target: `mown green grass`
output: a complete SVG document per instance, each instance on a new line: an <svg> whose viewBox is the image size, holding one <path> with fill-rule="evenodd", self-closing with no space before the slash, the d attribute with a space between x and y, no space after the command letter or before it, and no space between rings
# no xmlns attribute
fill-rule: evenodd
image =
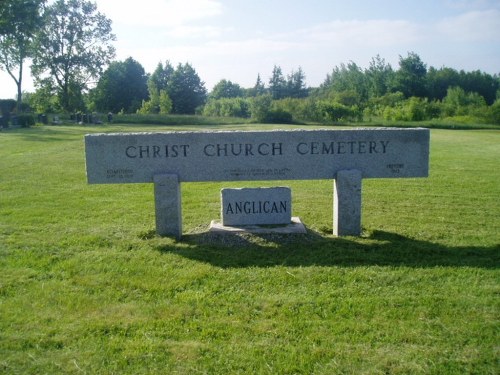
<svg viewBox="0 0 500 375"><path fill-rule="evenodd" d="M500 132L495 130L467 131L432 130L430 177L426 179L363 180L363 235L359 238L336 238L332 236L332 181L299 181L236 183L194 183L182 185L184 235L180 241L154 236L153 187L149 184L109 185L86 185L83 136L87 132L118 131L218 129L194 126L162 127L122 125L89 127L45 127L9 130L0 134L0 374L81 373L130 374L153 373L333 374L337 373L494 374L499 372L500 212ZM210 220L218 218L220 187L286 185L292 188L294 216L300 216L309 231L307 235L219 236L206 234ZM224 129L272 129L272 125L226 125Z"/></svg>

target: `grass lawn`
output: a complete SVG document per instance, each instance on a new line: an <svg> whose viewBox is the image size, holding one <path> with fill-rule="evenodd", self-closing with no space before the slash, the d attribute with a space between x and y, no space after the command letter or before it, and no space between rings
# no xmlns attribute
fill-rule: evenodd
<svg viewBox="0 0 500 375"><path fill-rule="evenodd" d="M317 374L500 374L500 130L431 130L430 178L363 180L362 237L332 237L332 181L188 183L182 185L184 237L179 241L155 236L153 184L93 185L86 184L83 136L88 132L219 129L215 126L145 126L120 124L100 126L50 126L0 131L0 374ZM220 236L206 233L210 221L219 217L221 187L291 186L294 216L299 216L308 228L307 235L260 235ZM272 125L226 125L223 129L273 129Z"/></svg>

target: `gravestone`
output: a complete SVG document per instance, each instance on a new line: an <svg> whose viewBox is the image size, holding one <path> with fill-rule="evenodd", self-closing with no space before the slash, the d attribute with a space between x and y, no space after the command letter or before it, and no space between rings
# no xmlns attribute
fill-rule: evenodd
<svg viewBox="0 0 500 375"><path fill-rule="evenodd" d="M226 188L221 190L221 211L222 225L227 226L262 225L270 225L291 224L291 190L287 187L272 187L270 188L250 188L230 189Z"/></svg>
<svg viewBox="0 0 500 375"><path fill-rule="evenodd" d="M361 180L367 178L392 178L427 177L429 168L429 129L417 129L377 128L371 129L270 131L240 132L236 131L220 132L183 132L92 134L85 136L87 180L92 184L123 183L155 183L155 193L157 230L159 234L180 237L182 232L180 183L203 181L296 180L334 179L334 205L333 232L338 235L359 235L361 230ZM173 197L163 209L163 199Z"/></svg>

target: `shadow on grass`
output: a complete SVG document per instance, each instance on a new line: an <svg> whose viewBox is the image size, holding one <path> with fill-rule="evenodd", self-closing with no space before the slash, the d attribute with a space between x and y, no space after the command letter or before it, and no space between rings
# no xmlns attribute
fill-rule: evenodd
<svg viewBox="0 0 500 375"><path fill-rule="evenodd" d="M397 234L381 231L375 231L369 236L362 239L325 237L310 230L307 234L283 235L226 235L208 233L190 234L183 236L182 242L191 245L187 248L180 248L174 244L159 246L158 251L177 254L187 258L224 268L242 267L303 266L340 266L347 267L370 266L402 266L419 268L434 267L471 267L493 269L500 268L500 244L492 247L450 247L439 244L412 239Z"/></svg>

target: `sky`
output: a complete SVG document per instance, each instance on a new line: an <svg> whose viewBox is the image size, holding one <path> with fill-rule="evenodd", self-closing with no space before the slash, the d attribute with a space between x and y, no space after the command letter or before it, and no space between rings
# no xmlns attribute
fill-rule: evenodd
<svg viewBox="0 0 500 375"><path fill-rule="evenodd" d="M319 86L336 66L352 61L362 68L368 68L372 58L379 55L396 70L401 56L406 57L409 52L416 52L428 67L440 68L444 66L467 71L479 70L491 74L500 74L500 0L139 0L95 0L98 10L113 21L113 32L116 36L116 60L122 61L130 57L141 63L147 73L152 73L159 62L169 61L174 67L181 63L190 63L204 82L208 91L223 78L244 87L253 87L259 73L264 83L268 84L274 65L280 66L285 76L301 67L306 77L306 85L312 87ZM8 74L0 70L0 98L15 98L17 86ZM32 80L27 69L22 90L34 91Z"/></svg>

